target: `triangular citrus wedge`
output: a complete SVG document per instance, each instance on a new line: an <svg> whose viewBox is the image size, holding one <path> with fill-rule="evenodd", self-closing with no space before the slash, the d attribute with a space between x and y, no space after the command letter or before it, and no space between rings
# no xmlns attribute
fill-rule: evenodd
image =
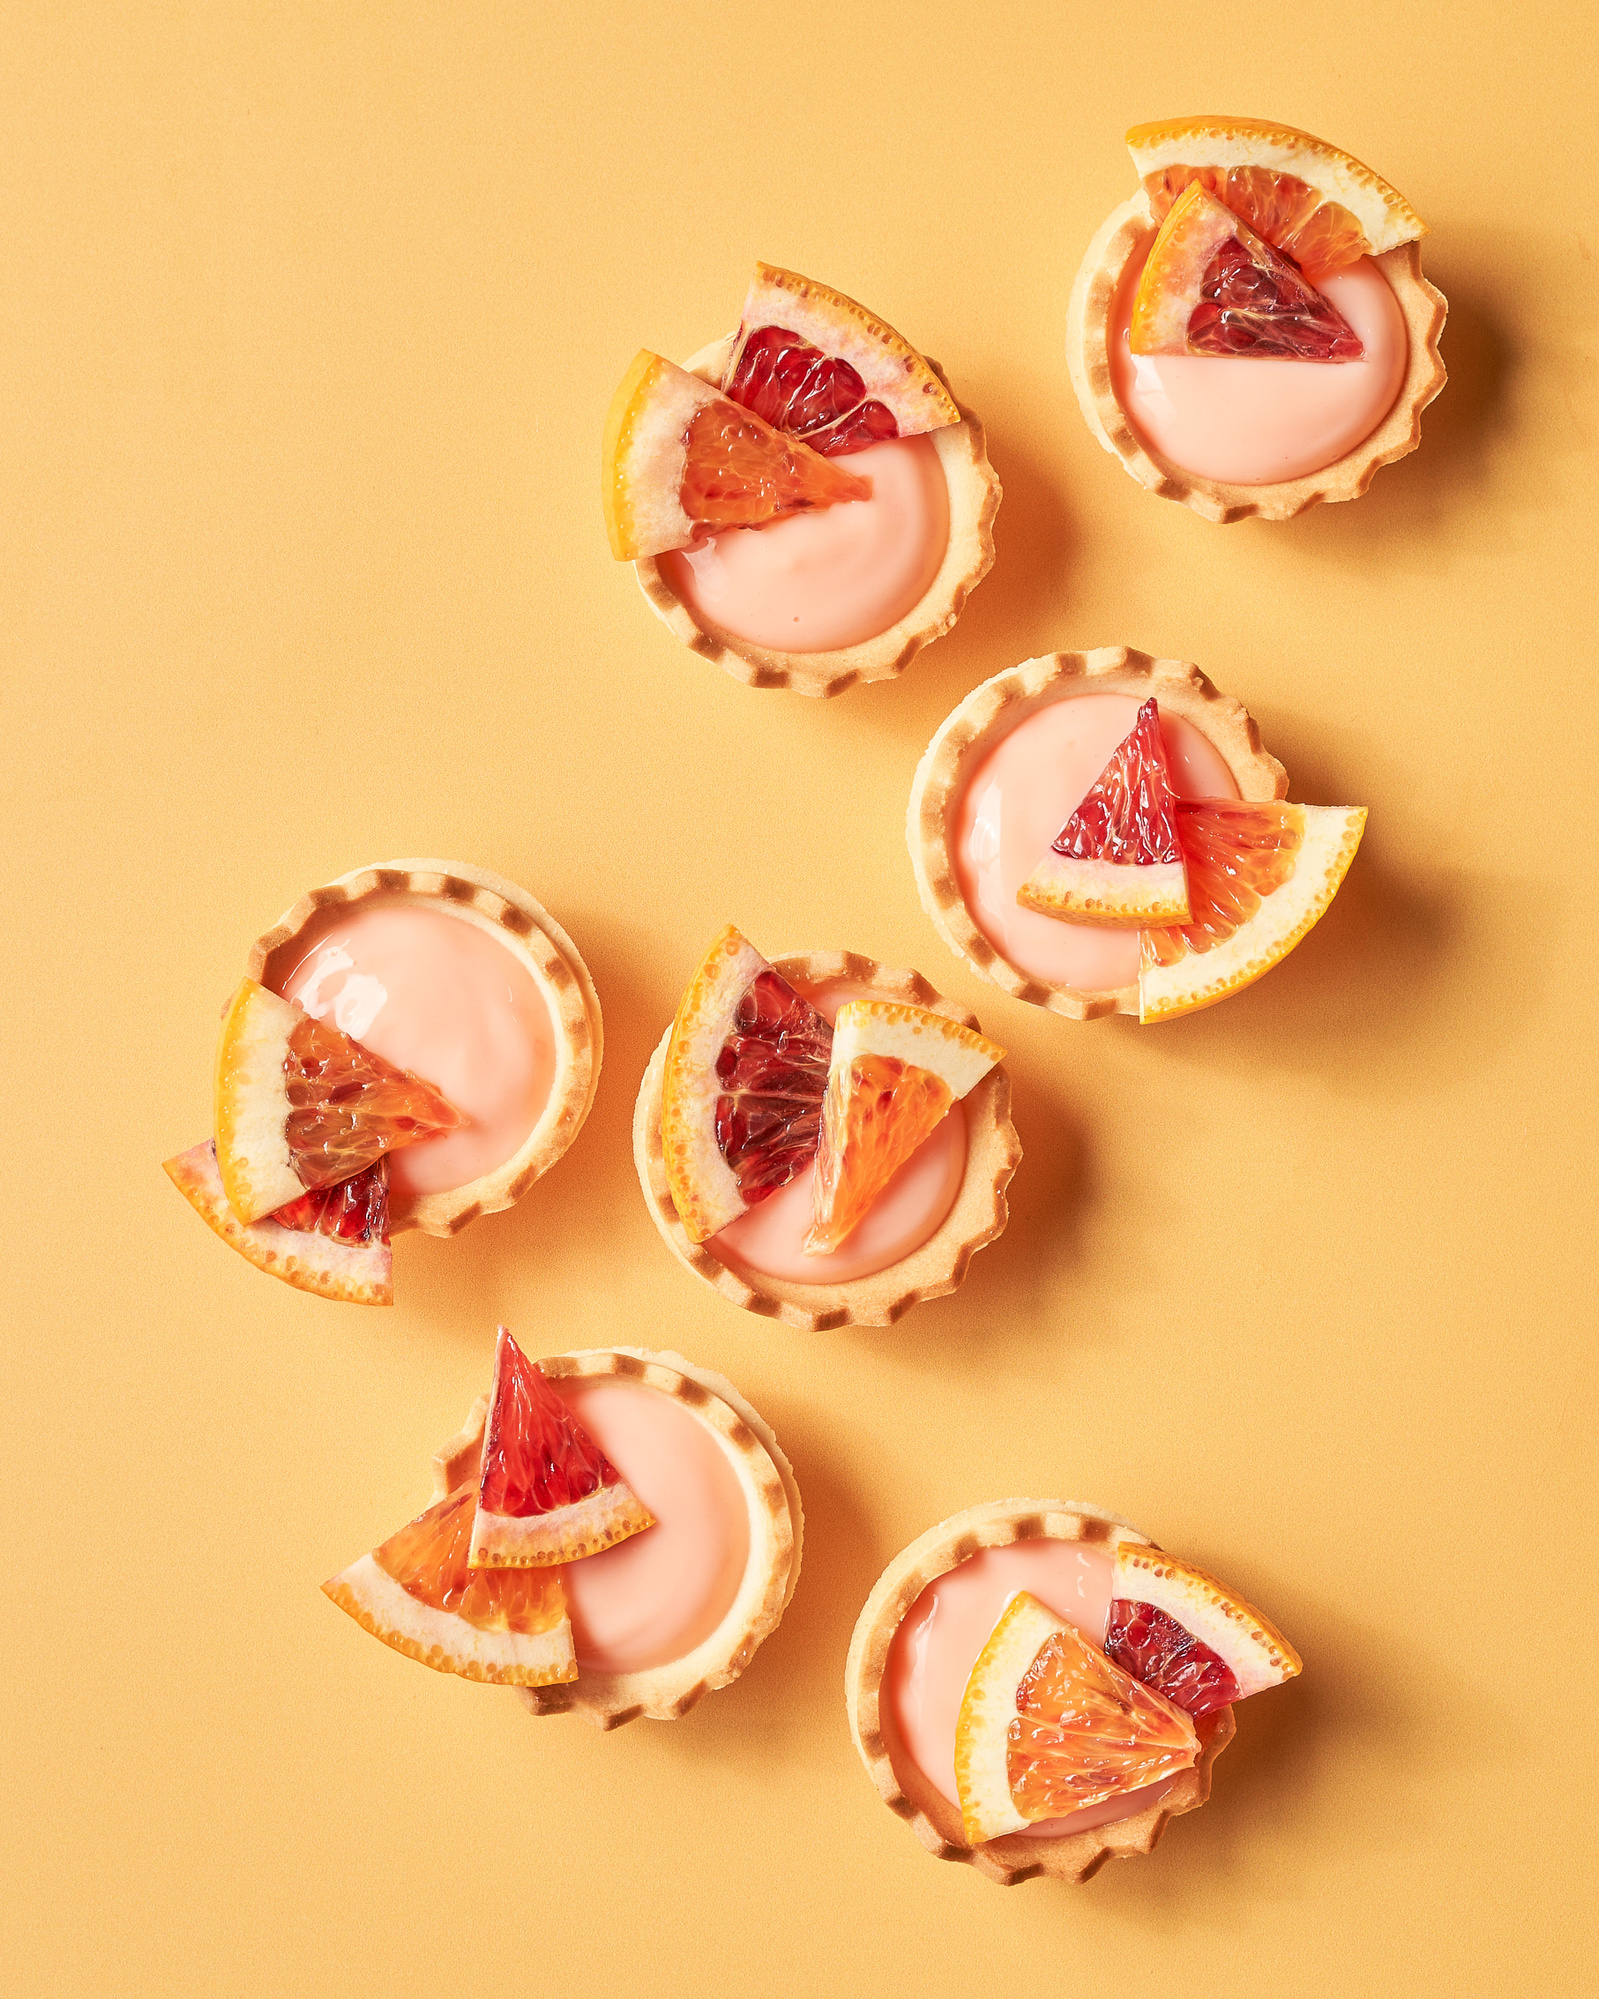
<svg viewBox="0 0 1599 1999"><path fill-rule="evenodd" d="M1146 1544L1122 1542L1116 1548L1105 1652L1110 1659L1190 1714L1203 1714L1298 1675L1303 1664L1291 1644L1262 1614L1207 1573Z"/></svg>
<svg viewBox="0 0 1599 1999"><path fill-rule="evenodd" d="M246 978L225 1013L216 1071L216 1152L223 1188L236 1218L247 1225L275 1212L307 1192L351 1179L386 1153L468 1122L431 1085L385 1061L337 1029Z"/></svg>
<svg viewBox="0 0 1599 1999"><path fill-rule="evenodd" d="M1030 1593L1013 1595L973 1668L962 1700L956 1732L955 1771L965 1837L973 1846L1135 1791L1192 1767L1200 1754L1197 1734L1189 1715L1121 1669Z"/></svg>
<svg viewBox="0 0 1599 1999"><path fill-rule="evenodd" d="M1185 926L1144 930L1139 988L1141 1022L1170 1018L1216 1002L1258 979L1301 941L1329 907L1360 845L1367 809L1294 805L1283 801L1177 800L1177 827L1186 862L1191 919Z"/></svg>
<svg viewBox="0 0 1599 1999"><path fill-rule="evenodd" d="M1043 914L1076 922L1107 926L1140 927L1186 922L1189 912L1184 866L1175 824L1175 799L1170 782L1155 698L1140 707L1135 725L1063 828L1049 852L1017 891L1018 902Z"/></svg>
<svg viewBox="0 0 1599 1999"><path fill-rule="evenodd" d="M857 1227L887 1183L935 1129L951 1107L1004 1058L1004 1050L950 1018L919 1006L879 1000L845 1002L836 1015L814 1186L813 1224L804 1243L808 1255L834 1251Z"/></svg>
<svg viewBox="0 0 1599 1999"><path fill-rule="evenodd" d="M470 1538L469 1564L473 1568L546 1568L591 1556L655 1524L654 1516L644 1508L536 1365L527 1361L505 1327L499 1328L494 1375L482 1455L477 1511Z"/></svg>
<svg viewBox="0 0 1599 1999"><path fill-rule="evenodd" d="M1129 336L1130 351L1139 355L1206 355L1225 358L1246 356L1304 362L1335 363L1360 359L1364 346L1347 320L1289 261L1196 181L1177 198L1151 247L1133 300Z"/></svg>
<svg viewBox="0 0 1599 1999"><path fill-rule="evenodd" d="M576 1679L577 1667L561 1578L557 1569L472 1571L467 1559L477 1500L476 1490L470 1483L440 1501L322 1587L331 1600L385 1644L439 1671L501 1685L538 1686Z"/></svg>
<svg viewBox="0 0 1599 1999"><path fill-rule="evenodd" d="M704 535L727 528L758 526L787 514L870 498L872 482L833 464L796 437L788 437L693 374L645 350L636 357L615 393L606 421L602 458L602 501L613 554L620 560L636 560L687 546Z"/></svg>
<svg viewBox="0 0 1599 1999"><path fill-rule="evenodd" d="M787 435L799 436L824 455L853 451L886 439L920 434L960 421L960 411L930 365L892 328L849 297L795 273L758 262L722 386L729 397Z"/></svg>

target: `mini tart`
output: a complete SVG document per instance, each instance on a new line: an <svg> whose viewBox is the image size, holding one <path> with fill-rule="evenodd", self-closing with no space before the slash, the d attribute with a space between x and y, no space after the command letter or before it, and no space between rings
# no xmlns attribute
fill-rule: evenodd
<svg viewBox="0 0 1599 1999"><path fill-rule="evenodd" d="M1074 281L1068 306L1067 353L1069 373L1086 422L1105 449L1117 456L1130 475L1159 496L1181 502L1208 520L1225 523L1251 516L1269 520L1289 519L1316 504L1351 500L1366 492L1378 469L1412 452L1420 441L1420 413L1443 388L1447 375L1437 347L1448 308L1442 293L1422 276L1419 243L1405 242L1371 259L1392 290L1406 326L1409 350L1405 376L1393 405L1379 426L1344 456L1301 478L1263 485L1242 485L1213 480L1176 465L1143 443L1114 393L1109 354L1115 303L1124 272L1156 227L1143 189L1109 215L1092 240ZM1283 366L1318 365L1284 361Z"/></svg>
<svg viewBox="0 0 1599 1999"><path fill-rule="evenodd" d="M845 1325L888 1326L921 1300L945 1295L960 1287L973 1253L1001 1235L1008 1219L1006 1190L1022 1154L1010 1113L1010 1081L1003 1063L995 1067L959 1103L967 1122L966 1175L951 1210L931 1237L905 1258L883 1270L842 1283L809 1285L756 1272L735 1271L717 1257L712 1241L695 1245L684 1228L670 1192L661 1133L663 1067L672 1030L669 1024L646 1069L635 1106L633 1139L635 1166L655 1225L678 1261L735 1305L804 1330L822 1330ZM822 986L847 981L884 998L929 1008L976 1030L976 1016L939 994L917 972L886 969L873 960L848 952L808 952L771 960L773 969L804 995Z"/></svg>
<svg viewBox="0 0 1599 1999"><path fill-rule="evenodd" d="M517 1153L491 1172L450 1191L393 1199L389 1223L391 1236L412 1227L436 1236L451 1236L479 1216L507 1209L568 1149L588 1115L597 1085L604 1047L600 1003L586 964L565 931L529 893L499 875L463 863L414 858L360 868L306 894L254 943L246 969L249 976L268 986L293 966L302 932L329 906L377 902L437 903L494 937L526 967L547 1008L557 1037L556 1070L546 1107Z"/></svg>
<svg viewBox="0 0 1599 1999"><path fill-rule="evenodd" d="M924 433L937 450L949 491L949 540L940 569L920 602L889 629L855 646L824 652L785 652L759 646L702 617L671 590L654 557L633 564L642 590L653 610L685 645L747 684L759 688L783 687L812 696L833 696L855 685L897 677L917 652L952 628L970 591L985 577L994 560L992 524L1001 499L1001 486L987 458L982 424L960 405L962 421ZM683 365L713 385L721 383L737 337L735 332L699 351Z"/></svg>
<svg viewBox="0 0 1599 1999"><path fill-rule="evenodd" d="M628 1673L602 1673L580 1668L576 1680L516 1690L532 1714L578 1713L606 1731L638 1718L673 1720L687 1713L705 1695L735 1682L779 1623L796 1587L801 1564L803 1529L801 1496L791 1467L769 1426L726 1379L673 1353L618 1346L539 1359L538 1366L550 1381L615 1377L638 1381L678 1402L713 1435L733 1466L749 1510L750 1556L743 1583L722 1624L686 1656L657 1667ZM461 1431L434 1456L434 1501L478 1478L489 1399L483 1395L474 1404Z"/></svg>
<svg viewBox="0 0 1599 1999"><path fill-rule="evenodd" d="M981 1550L1034 1539L1094 1542L1109 1550L1123 1540L1154 1545L1118 1517L1085 1503L1008 1498L968 1508L932 1528L894 1558L873 1589L857 1621L847 1656L845 1690L852 1739L880 1796L936 1858L967 1863L1004 1886L1041 1875L1072 1882L1085 1881L1109 1859L1150 1853L1172 1818L1199 1807L1209 1797L1212 1764L1236 1731L1230 1706L1195 1719L1202 1749L1197 1765L1178 1775L1164 1801L1128 1818L1061 1837L1041 1838L1027 1832L1009 1833L974 1848L965 1842L959 1808L940 1793L900 1744L880 1693L890 1646L904 1616L929 1584Z"/></svg>
<svg viewBox="0 0 1599 1999"><path fill-rule="evenodd" d="M1187 721L1210 741L1228 767L1244 800L1285 799L1289 781L1284 767L1263 748L1257 726L1239 701L1220 693L1197 666L1121 647L1040 656L993 677L972 691L939 727L918 767L908 804L907 837L921 902L945 943L977 970L1017 998L1079 1021L1114 1013L1139 1016L1138 983L1099 992L1044 981L1006 960L976 924L962 895L954 860L957 812L968 779L984 755L1005 735L1051 702L1079 695L1122 693L1141 703L1154 695L1163 710Z"/></svg>

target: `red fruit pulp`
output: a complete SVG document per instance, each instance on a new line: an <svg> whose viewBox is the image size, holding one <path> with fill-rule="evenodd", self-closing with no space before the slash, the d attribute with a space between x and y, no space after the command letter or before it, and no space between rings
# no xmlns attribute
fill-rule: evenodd
<svg viewBox="0 0 1599 1999"><path fill-rule="evenodd" d="M817 451L829 457L898 436L897 421L883 403L868 399L861 375L843 357L829 356L791 331L768 326L749 335L725 394L783 432L801 437Z"/></svg>
<svg viewBox="0 0 1599 1999"><path fill-rule="evenodd" d="M1186 329L1189 351L1200 354L1339 362L1359 359L1365 349L1343 314L1301 276L1292 263L1258 236L1249 245L1236 236L1220 245L1208 267Z"/></svg>
<svg viewBox="0 0 1599 1999"><path fill-rule="evenodd" d="M485 1434L479 1502L486 1512L520 1518L543 1514L587 1497L598 1489L620 1483L619 1473L581 1426L537 1366L527 1360L508 1333L501 1330L493 1400Z"/></svg>
<svg viewBox="0 0 1599 1999"><path fill-rule="evenodd" d="M270 1218L283 1227L302 1232L313 1232L354 1244L388 1242L388 1163L385 1155L363 1171L331 1187L309 1191L275 1212Z"/></svg>
<svg viewBox="0 0 1599 1999"><path fill-rule="evenodd" d="M1279 801L1177 800L1176 819L1185 867L1191 915L1189 925L1142 932L1144 963L1172 964L1190 951L1204 952L1229 936L1259 908L1262 900L1291 878L1302 837L1290 807Z"/></svg>
<svg viewBox="0 0 1599 1999"><path fill-rule="evenodd" d="M305 1015L293 1028L283 1069L290 1108L284 1127L295 1171L304 1186L315 1191L348 1179L375 1163L386 1152L469 1122L426 1082L380 1057L328 1024Z"/></svg>
<svg viewBox="0 0 1599 1999"><path fill-rule="evenodd" d="M790 1181L809 1164L816 1153L832 1043L831 1025L776 972L767 968L748 987L735 1010L733 1030L717 1056L716 1071L722 1090L715 1107L715 1136L747 1204L754 1205Z"/></svg>
<svg viewBox="0 0 1599 1999"><path fill-rule="evenodd" d="M1174 806L1156 700L1151 698L1140 707L1134 726L1054 842L1054 851L1066 857L1135 864L1171 863L1181 860Z"/></svg>
<svg viewBox="0 0 1599 1999"><path fill-rule="evenodd" d="M1104 1649L1106 1656L1143 1683L1154 1687L1175 1705L1196 1716L1230 1704L1241 1696L1238 1682L1227 1662L1162 1610L1145 1603L1117 1599L1112 1602Z"/></svg>

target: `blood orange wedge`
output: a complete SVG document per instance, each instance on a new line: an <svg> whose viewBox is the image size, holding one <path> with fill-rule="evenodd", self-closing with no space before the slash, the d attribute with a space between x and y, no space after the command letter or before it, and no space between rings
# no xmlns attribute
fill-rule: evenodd
<svg viewBox="0 0 1599 1999"><path fill-rule="evenodd" d="M894 330L850 298L795 273L758 262L723 383L726 394L779 431L802 438L823 455L852 451L886 439L919 434L960 421L960 411L929 364Z"/></svg>
<svg viewBox="0 0 1599 1999"><path fill-rule="evenodd" d="M1199 1755L1198 1736L1190 1717L1159 1692L1132 1677L1028 1592L1013 1595L971 1672L956 1729L955 1770L965 1836L973 1845L1127 1794L1192 1767Z"/></svg>
<svg viewBox="0 0 1599 1999"><path fill-rule="evenodd" d="M1303 1662L1283 1635L1257 1610L1205 1572L1147 1545L1123 1542L1116 1547L1112 1604L1104 1651L1116 1663L1190 1714L1203 1714L1298 1675Z"/></svg>
<svg viewBox="0 0 1599 1999"><path fill-rule="evenodd" d="M393 1648L437 1670L502 1685L537 1686L576 1679L577 1667L561 1578L557 1569L472 1570L467 1559L477 1501L477 1491L469 1483L439 1502L323 1586L325 1593L368 1631Z"/></svg>
<svg viewBox="0 0 1599 1999"><path fill-rule="evenodd" d="M846 1002L836 1016L814 1187L813 1224L804 1243L808 1255L834 1251L861 1222L890 1179L932 1133L954 1102L966 1095L1004 1056L1005 1051L949 1017L912 1005L872 1000Z"/></svg>
<svg viewBox="0 0 1599 1999"><path fill-rule="evenodd" d="M666 1174L676 1209L691 1240L701 1243L804 1170L816 1154L833 1031L826 1020L784 980L732 925L714 943L694 976L674 1020L663 1073L662 1141Z"/></svg>
<svg viewBox="0 0 1599 1999"><path fill-rule="evenodd" d="M1185 922L1190 914L1183 860L1176 829L1175 806L1155 699L1140 707L1134 726L1058 836L1049 852L1017 891L1018 902L1044 914L1081 923L1134 927Z"/></svg>
<svg viewBox="0 0 1599 1999"><path fill-rule="evenodd" d="M784 515L871 497L871 482L834 464L796 437L786 436L688 371L647 351L639 353L615 393L605 425L602 462L602 499L613 555L630 561L684 547L704 535L727 528L758 526Z"/></svg>
<svg viewBox="0 0 1599 1999"><path fill-rule="evenodd" d="M1183 118L1136 126L1125 137L1158 224L1177 197L1196 180L1270 243L1314 276L1346 267L1364 255L1379 255L1426 233L1426 225L1397 191L1354 157L1296 129L1264 120L1218 117Z"/></svg>
<svg viewBox="0 0 1599 1999"><path fill-rule="evenodd" d="M252 1223L315 1190L349 1180L387 1152L468 1122L431 1085L383 1060L332 1026L315 1019L252 980L245 979L225 1014L216 1073L216 1131L218 1163L227 1200L240 1222Z"/></svg>
<svg viewBox="0 0 1599 1999"><path fill-rule="evenodd" d="M1237 356L1329 363L1360 359L1364 347L1345 317L1303 277L1294 265L1196 181L1177 198L1152 244L1133 301L1129 337L1132 353Z"/></svg>
<svg viewBox="0 0 1599 1999"><path fill-rule="evenodd" d="M588 1557L656 1524L653 1515L640 1503L535 1364L527 1361L505 1327L500 1327L482 1458L477 1511L471 1534L469 1560L472 1568L544 1568Z"/></svg>
<svg viewBox="0 0 1599 1999"><path fill-rule="evenodd" d="M1214 1003L1258 979L1302 941L1330 905L1359 847L1367 810L1296 805L1281 801L1177 800L1177 828L1187 867L1191 920L1185 925L1143 931L1139 1018L1144 1022L1168 1018Z"/></svg>
<svg viewBox="0 0 1599 1999"><path fill-rule="evenodd" d="M239 1222L224 1193L213 1140L206 1140L163 1164L165 1172L216 1234L254 1265L297 1288L336 1300L373 1305L392 1305L391 1254L387 1230L387 1187L385 1162L322 1195L306 1195L277 1214L248 1225ZM314 1220L308 1218L312 1204L320 1204Z"/></svg>

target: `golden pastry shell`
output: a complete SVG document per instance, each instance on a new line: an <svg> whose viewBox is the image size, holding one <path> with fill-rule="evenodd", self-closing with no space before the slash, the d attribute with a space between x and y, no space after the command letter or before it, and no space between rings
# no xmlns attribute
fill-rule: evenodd
<svg viewBox="0 0 1599 1999"><path fill-rule="evenodd" d="M965 1843L959 1810L935 1788L898 1741L880 1693L890 1646L903 1618L928 1585L981 1550L1035 1539L1092 1542L1109 1549L1123 1539L1148 1544L1148 1538L1114 1515L1086 1503L1013 1497L968 1508L929 1530L893 1559L871 1592L855 1626L846 1662L846 1701L852 1738L878 1794L935 1857L968 1864L1004 1886L1040 1876L1081 1883L1108 1860L1150 1853L1172 1818L1203 1805L1210 1793L1212 1764L1236 1731L1231 1706L1195 1719L1202 1748L1198 1764L1178 1777L1164 1800L1133 1817L1053 1839L1015 1832L973 1848Z"/></svg>
<svg viewBox="0 0 1599 1999"><path fill-rule="evenodd" d="M539 1360L540 1370L552 1380L617 1378L637 1382L677 1401L715 1438L738 1478L749 1512L750 1554L743 1585L720 1626L688 1655L657 1667L622 1674L580 1669L576 1681L514 1690L532 1714L576 1713L605 1731L639 1718L673 1720L687 1713L705 1695L739 1679L763 1641L776 1629L797 1585L802 1554L804 1512L792 1469L769 1426L726 1379L673 1353L618 1347L576 1351ZM488 1403L486 1394L476 1400L464 1426L434 1456L434 1501L478 1478Z"/></svg>
<svg viewBox="0 0 1599 1999"><path fill-rule="evenodd" d="M466 864L436 859L407 859L356 869L304 895L252 946L247 975L268 984L292 969L299 939L313 920L334 906L405 903L436 905L492 936L527 969L547 1008L556 1039L556 1067L549 1098L536 1124L518 1151L500 1166L457 1189L392 1200L390 1233L416 1228L434 1236L451 1236L479 1216L507 1209L568 1150L587 1117L597 1087L603 1051L603 1029L599 999L585 963L567 933L528 892L499 875Z"/></svg>
<svg viewBox="0 0 1599 1999"><path fill-rule="evenodd" d="M805 1284L725 1265L709 1243L694 1244L683 1227L670 1193L661 1138L662 1074L671 1029L669 1025L646 1068L636 1103L633 1132L635 1166L653 1221L672 1252L683 1265L736 1306L808 1331L849 1325L888 1326L921 1300L945 1295L960 1287L973 1254L1002 1234L1008 1215L1006 1190L1022 1154L1010 1114L1010 1080L1004 1064L996 1065L961 1102L968 1128L965 1176L952 1208L935 1234L907 1257L879 1272L836 1284ZM849 982L883 998L926 1007L975 1030L977 1017L941 995L915 971L888 970L873 960L848 952L807 952L774 959L774 969L804 994L833 982Z"/></svg>
<svg viewBox="0 0 1599 1999"><path fill-rule="evenodd" d="M1141 702L1154 695L1162 711L1190 722L1220 753L1245 800L1286 798L1289 783L1284 767L1263 748L1258 728L1240 702L1222 694L1196 666L1122 647L1041 656L998 674L972 691L940 725L917 769L907 810L907 838L921 902L945 943L975 969L1020 1000L1078 1020L1139 1012L1137 983L1102 991L1079 989L1041 979L1008 961L977 926L961 892L955 866L956 818L965 787L980 759L1014 728L1051 702L1080 695L1121 693Z"/></svg>
<svg viewBox="0 0 1599 1999"><path fill-rule="evenodd" d="M962 422L926 433L936 450L949 488L950 530L944 560L923 598L890 629L855 646L824 652L785 652L759 646L700 616L670 588L655 558L640 559L634 566L642 590L652 609L683 643L751 687L783 687L818 698L838 694L855 685L896 677L920 650L951 629L970 593L995 560L992 527L1002 490L986 454L983 428L975 417L961 405ZM694 354L684 366L708 382L720 384L736 335L731 334Z"/></svg>

